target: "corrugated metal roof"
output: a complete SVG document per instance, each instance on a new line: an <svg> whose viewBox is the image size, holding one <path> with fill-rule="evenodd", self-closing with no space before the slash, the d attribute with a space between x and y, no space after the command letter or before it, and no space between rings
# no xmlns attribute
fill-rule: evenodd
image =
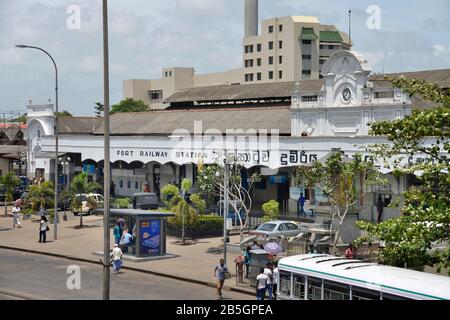
<svg viewBox="0 0 450 320"><path fill-rule="evenodd" d="M291 97L295 89L295 82L283 82L279 83L245 84L243 85L222 85L206 87L202 87L180 90L163 101L165 103L199 102L247 100L252 100L274 98L282 98ZM402 75L409 79L415 78L435 83L445 88L450 88L450 69L437 70L389 74L383 75L373 75L369 78L375 86L391 87L390 82L384 77L397 77ZM310 80L300 81L300 91L303 93L312 93L320 91L324 84L324 79Z"/></svg>
<svg viewBox="0 0 450 320"><path fill-rule="evenodd" d="M64 134L91 134L99 124L103 122L103 118L95 117L58 117L58 124L59 128L58 132Z"/></svg>
<svg viewBox="0 0 450 320"><path fill-rule="evenodd" d="M169 135L173 134L175 130L185 129L192 133L194 132L194 122L199 121L201 122L203 132L210 129L218 129L224 134L227 129L240 129L244 130L255 129L255 130L266 129L270 131L272 129L278 129L282 135L290 135L291 130L290 113L289 107L267 107L263 108L239 109L234 108L230 109L204 110L174 111L157 111L142 113L120 113L112 115L110 119L110 127L112 135ZM103 123L96 128L94 134L102 135L104 131Z"/></svg>
<svg viewBox="0 0 450 320"><path fill-rule="evenodd" d="M295 89L295 82L284 82L280 83L267 83L257 84L235 85L222 85L206 87L200 87L181 90L177 92L163 101L165 103L190 102L230 101L243 100L251 100L275 98L282 98L291 97ZM320 91L324 83L322 79L318 80L309 80L300 82L300 88L301 92L315 92Z"/></svg>

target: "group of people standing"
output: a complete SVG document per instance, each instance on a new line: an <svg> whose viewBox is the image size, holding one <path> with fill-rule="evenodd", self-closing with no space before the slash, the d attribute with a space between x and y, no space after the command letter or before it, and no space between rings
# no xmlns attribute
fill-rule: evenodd
<svg viewBox="0 0 450 320"><path fill-rule="evenodd" d="M278 281L278 272L279 274L277 262L272 263L268 262L265 268L260 268L260 274L256 277L257 282L256 295L257 300L265 300L266 292L267 292L269 296L269 300L276 300L276 296Z"/></svg>

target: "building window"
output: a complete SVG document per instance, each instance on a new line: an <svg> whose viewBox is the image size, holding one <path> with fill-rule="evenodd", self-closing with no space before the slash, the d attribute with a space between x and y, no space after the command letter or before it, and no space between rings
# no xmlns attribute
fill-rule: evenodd
<svg viewBox="0 0 450 320"><path fill-rule="evenodd" d="M135 181L135 189L139 189L139 185L138 181Z"/></svg>
<svg viewBox="0 0 450 320"><path fill-rule="evenodd" d="M269 65L273 65L273 56L270 56L268 59L268 61Z"/></svg>
<svg viewBox="0 0 450 320"><path fill-rule="evenodd" d="M247 59L249 60L245 60L245 66L246 68L253 67L253 59Z"/></svg>
<svg viewBox="0 0 450 320"><path fill-rule="evenodd" d="M161 90L154 90L149 92L150 102L153 103L157 103L161 101L162 101L163 97L163 91Z"/></svg>
<svg viewBox="0 0 450 320"><path fill-rule="evenodd" d="M279 25L279 32L282 32L283 30L283 25Z"/></svg>
<svg viewBox="0 0 450 320"><path fill-rule="evenodd" d="M279 79L282 79L283 77L283 71L280 70L279 73Z"/></svg>
<svg viewBox="0 0 450 320"><path fill-rule="evenodd" d="M279 64L282 64L283 62L283 56L279 56Z"/></svg>
<svg viewBox="0 0 450 320"><path fill-rule="evenodd" d="M257 44L257 52L261 52L262 48L262 45L261 44Z"/></svg>
<svg viewBox="0 0 450 320"><path fill-rule="evenodd" d="M248 82L253 81L253 74L246 74L245 77L245 81Z"/></svg>
<svg viewBox="0 0 450 320"><path fill-rule="evenodd" d="M279 49L282 49L283 47L283 41L279 41Z"/></svg>
<svg viewBox="0 0 450 320"><path fill-rule="evenodd" d="M123 180L120 180L119 183L119 188L123 188Z"/></svg>
<svg viewBox="0 0 450 320"><path fill-rule="evenodd" d="M274 42L272 41L270 41L268 45L269 45L269 50L273 50Z"/></svg>
<svg viewBox="0 0 450 320"><path fill-rule="evenodd" d="M165 71L165 77L168 77L168 71Z"/></svg>
<svg viewBox="0 0 450 320"><path fill-rule="evenodd" d="M245 47L245 53L253 53L253 45L248 45L246 46Z"/></svg>
<svg viewBox="0 0 450 320"><path fill-rule="evenodd" d="M302 74L305 75L311 75L311 70L302 70Z"/></svg>
<svg viewBox="0 0 450 320"><path fill-rule="evenodd" d="M41 131L39 130L37 130L37 136L39 140L41 137Z"/></svg>
<svg viewBox="0 0 450 320"><path fill-rule="evenodd" d="M312 41L310 40L302 40L302 44L309 45L311 45Z"/></svg>
<svg viewBox="0 0 450 320"><path fill-rule="evenodd" d="M301 99L302 102L317 102L318 100L318 96L316 95L312 95L308 96L302 96Z"/></svg>
<svg viewBox="0 0 450 320"><path fill-rule="evenodd" d="M259 73L257 73L257 80L260 81L262 80L262 75L259 71Z"/></svg>
<svg viewBox="0 0 450 320"><path fill-rule="evenodd" d="M320 47L319 45L320 49L324 49L324 45L320 45Z"/></svg>
<svg viewBox="0 0 450 320"><path fill-rule="evenodd" d="M328 49L331 50L335 49L334 48L334 45L328 45Z"/></svg>
<svg viewBox="0 0 450 320"><path fill-rule="evenodd" d="M257 66L261 66L262 64L262 60L263 59L259 58L257 60Z"/></svg>
<svg viewBox="0 0 450 320"><path fill-rule="evenodd" d="M302 59L305 60L311 60L311 55L302 55Z"/></svg>
<svg viewBox="0 0 450 320"><path fill-rule="evenodd" d="M269 71L268 76L269 79L272 80L274 76L274 72L273 71Z"/></svg>
<svg viewBox="0 0 450 320"><path fill-rule="evenodd" d="M269 26L268 29L269 33L273 33L274 29L274 26Z"/></svg>
<svg viewBox="0 0 450 320"><path fill-rule="evenodd" d="M392 91L385 91L381 92L374 92L374 98L377 99L393 99L394 97L394 92Z"/></svg>

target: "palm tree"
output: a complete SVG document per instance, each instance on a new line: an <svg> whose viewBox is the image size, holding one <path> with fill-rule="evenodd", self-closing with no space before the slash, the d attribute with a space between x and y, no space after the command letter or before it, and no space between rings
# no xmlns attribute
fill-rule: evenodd
<svg viewBox="0 0 450 320"><path fill-rule="evenodd" d="M27 199L31 204L31 206L34 211L43 210L50 208L54 206L54 191L53 182L47 181L39 185L30 185L30 191L28 195Z"/></svg>
<svg viewBox="0 0 450 320"><path fill-rule="evenodd" d="M70 185L70 191L72 195L73 199L72 204L73 202L73 207L78 209L80 214L80 223L79 227L83 229L83 218L82 205L82 201L81 197L77 197L77 195L81 195L90 193L95 191L99 189L100 185L96 183L88 181L88 173L81 173L73 179ZM88 199L89 205L92 206L92 199Z"/></svg>
<svg viewBox="0 0 450 320"><path fill-rule="evenodd" d="M6 217L7 213L7 207L8 201L12 201L13 199L13 194L15 190L16 187L20 185L20 180L13 172L9 172L5 175L0 177L0 183L3 187L5 192L4 205L4 214Z"/></svg>

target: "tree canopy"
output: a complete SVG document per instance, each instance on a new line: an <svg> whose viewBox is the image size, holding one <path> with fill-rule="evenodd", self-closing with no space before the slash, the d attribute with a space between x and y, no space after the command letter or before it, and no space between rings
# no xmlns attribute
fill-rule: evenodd
<svg viewBox="0 0 450 320"><path fill-rule="evenodd" d="M123 100L117 104L111 106L111 110L110 113L113 114L118 113L139 112L144 112L149 111L149 106L144 102L141 100L137 100L130 98L128 98Z"/></svg>
<svg viewBox="0 0 450 320"><path fill-rule="evenodd" d="M449 159L447 155L450 151L450 90L443 89L436 85L422 81L400 78L393 81L394 86L401 88L411 95L418 95L437 106L429 110L414 111L410 116L392 122L384 121L371 124L371 135L381 135L386 137L391 144L378 144L370 147L374 154L379 157L388 160L397 155L413 160L414 156L420 156L421 161L410 161L401 165L399 159L392 164L396 174L413 175L419 180L418 185L412 187L404 194L405 202L401 209L402 216L376 224L359 222L360 228L368 232L368 236L361 240L373 239L384 241L385 247L381 253L381 257L384 262L391 265L421 270L426 266L435 266L439 272L442 268L448 268L450 259L449 233L450 229L450 190Z"/></svg>
<svg viewBox="0 0 450 320"><path fill-rule="evenodd" d="M61 112L56 113L58 114L58 117L72 117L73 115L69 112L65 110Z"/></svg>

